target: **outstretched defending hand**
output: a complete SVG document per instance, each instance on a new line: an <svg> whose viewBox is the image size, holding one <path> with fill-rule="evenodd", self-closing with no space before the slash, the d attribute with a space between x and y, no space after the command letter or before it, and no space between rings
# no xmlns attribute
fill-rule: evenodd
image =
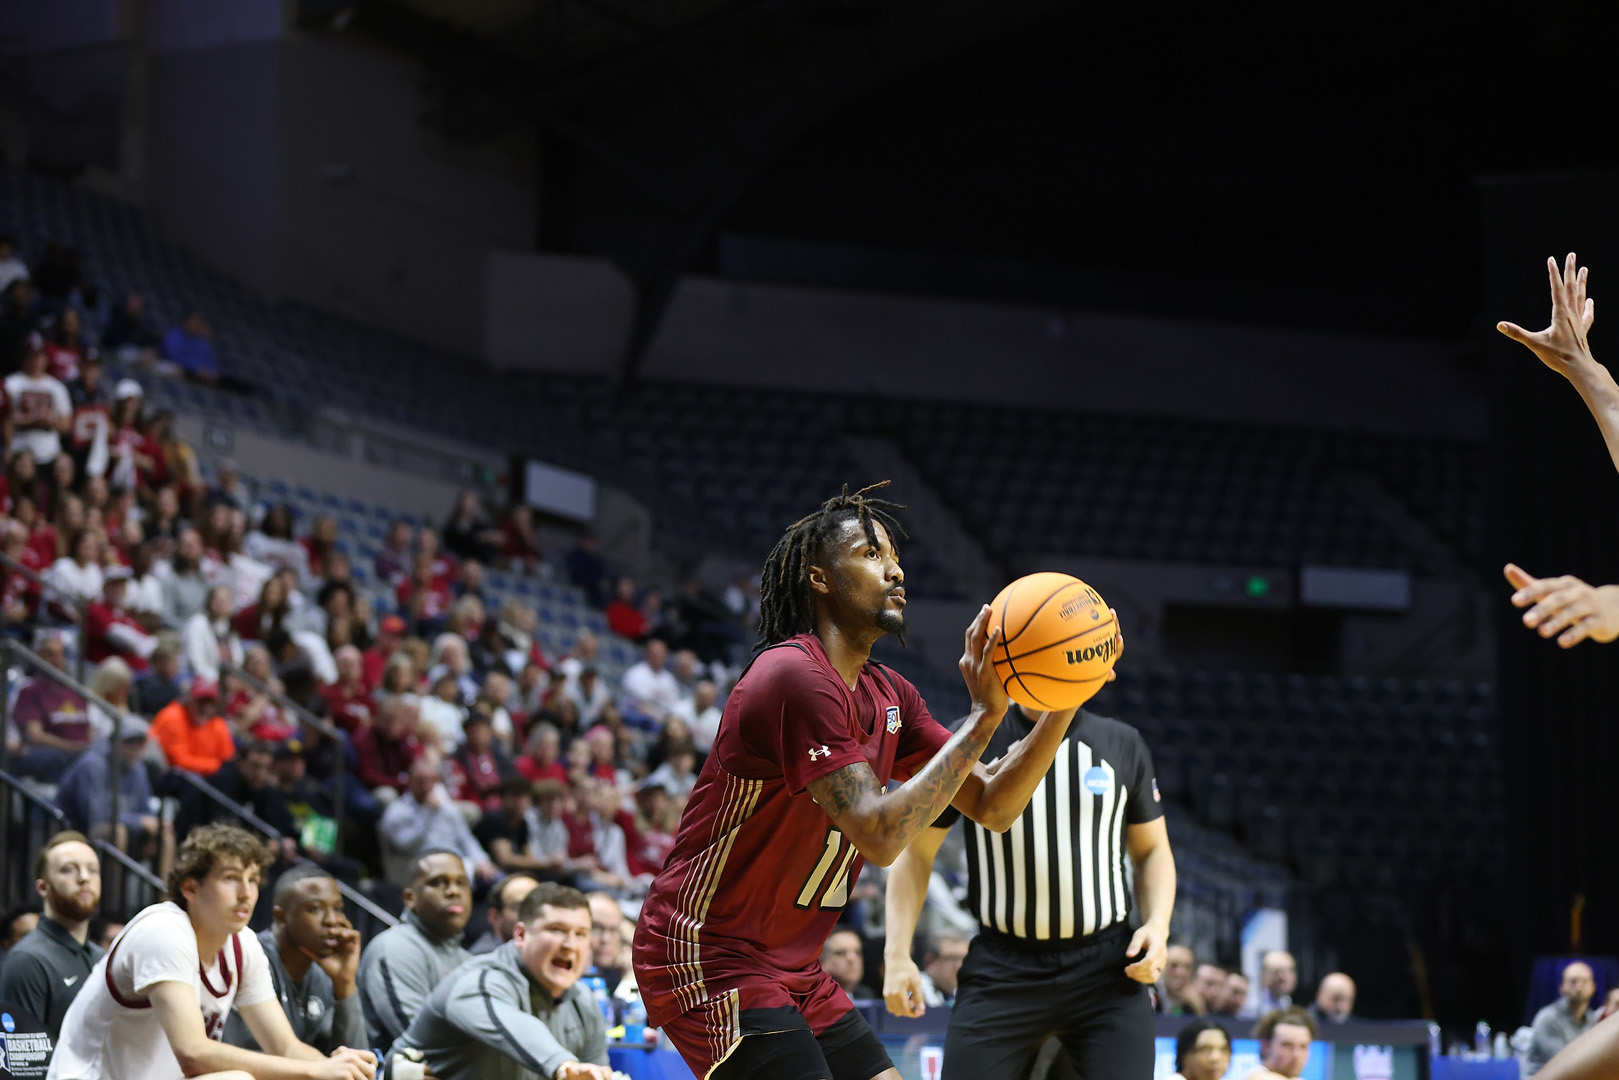
<svg viewBox="0 0 1619 1080"><path fill-rule="evenodd" d="M1514 564L1508 564L1504 569L1506 579L1516 590L1511 599L1515 607L1530 609L1523 615L1523 623L1547 639L1558 633L1557 644L1566 650L1587 639L1606 644L1619 638L1619 585L1594 587L1571 575L1538 580Z"/></svg>
<svg viewBox="0 0 1619 1080"><path fill-rule="evenodd" d="M1000 627L991 627L992 614L990 606L985 604L965 632L965 649L958 665L971 695L974 710L999 718L1003 717L1009 705L1004 686L994 668L993 651L999 642Z"/></svg>
<svg viewBox="0 0 1619 1080"><path fill-rule="evenodd" d="M922 993L919 970L914 961L908 958L888 960L885 969L883 994L886 1007L892 1015L904 1017L919 1017L925 1014L926 1008Z"/></svg>
<svg viewBox="0 0 1619 1080"><path fill-rule="evenodd" d="M1588 342L1588 332L1594 320L1594 301L1586 295L1587 267L1578 267L1575 253L1569 252L1561 274L1554 258L1548 258L1547 262L1552 300L1551 322L1547 329L1532 333L1511 322L1499 322L1496 329L1529 348L1548 367L1567 378L1577 367L1594 362Z"/></svg>

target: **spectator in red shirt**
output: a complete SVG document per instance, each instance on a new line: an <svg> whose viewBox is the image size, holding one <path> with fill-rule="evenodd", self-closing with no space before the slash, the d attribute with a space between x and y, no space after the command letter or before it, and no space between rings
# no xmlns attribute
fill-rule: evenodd
<svg viewBox="0 0 1619 1080"><path fill-rule="evenodd" d="M244 641L265 641L272 630L284 626L285 621L291 613L291 606L285 584L279 575L272 574L264 583L256 602L245 607L234 616L232 623L237 635Z"/></svg>
<svg viewBox="0 0 1619 1080"><path fill-rule="evenodd" d="M37 573L43 573L58 557L58 538L56 529L40 514L32 497L18 497L12 517L28 530L28 539L23 559L18 560Z"/></svg>
<svg viewBox="0 0 1619 1080"><path fill-rule="evenodd" d="M0 615L6 628L20 627L32 619L40 597L40 588L24 575L0 565ZM14 520L6 523L4 529L3 550L8 558L26 566L28 537L27 528Z"/></svg>
<svg viewBox="0 0 1619 1080"><path fill-rule="evenodd" d="M481 696L469 711L463 725L464 742L454 758L465 778L465 789L457 798L476 803L486 812L500 810L499 788L503 780L518 775L510 758L493 736L492 718L493 702Z"/></svg>
<svg viewBox="0 0 1619 1080"><path fill-rule="evenodd" d="M313 570L322 568L328 555L334 550L334 544L337 538L337 521L331 517L323 515L315 519L310 534L301 540L307 554L309 567Z"/></svg>
<svg viewBox="0 0 1619 1080"><path fill-rule="evenodd" d="M152 462L144 457L145 439L140 430L143 390L137 381L125 378L119 381L114 390L114 402L109 439L109 474L115 487L133 489L139 485L141 476L151 468Z"/></svg>
<svg viewBox="0 0 1619 1080"><path fill-rule="evenodd" d="M326 702L332 721L352 735L371 724L374 712L369 693L363 677L364 660L358 648L348 645L337 650L334 659L338 674L337 682L321 688L320 693Z"/></svg>
<svg viewBox="0 0 1619 1080"><path fill-rule="evenodd" d="M363 656L362 678L368 692L375 692L382 682L384 671L389 661L402 643L407 629L405 620L396 615L383 616L378 625L378 636L372 648L366 651Z"/></svg>
<svg viewBox="0 0 1619 1080"><path fill-rule="evenodd" d="M568 783L568 771L561 761L561 743L560 734L556 726L548 722L540 721L531 726L525 748L525 753L515 761L515 769L530 782L548 779Z"/></svg>
<svg viewBox="0 0 1619 1080"><path fill-rule="evenodd" d="M42 675L36 675L19 691L11 716L23 737L23 753L14 765L17 774L53 783L91 742L91 726L85 700ZM39 643L37 653L45 663L59 671L65 670L65 648L60 638L48 637Z"/></svg>
<svg viewBox="0 0 1619 1080"><path fill-rule="evenodd" d="M297 733L297 726L269 694L258 691L239 678L226 676L228 695L226 712L234 733L242 742L258 740L273 743L285 741ZM246 650L242 664L242 669L276 695L285 690L273 672L270 652L263 645L254 645Z"/></svg>
<svg viewBox="0 0 1619 1080"><path fill-rule="evenodd" d="M124 607L124 601L132 571L126 566L113 566L105 571L102 597L88 604L85 611L86 659L98 664L114 655L123 658L133 671L144 671L158 643L156 636L149 633Z"/></svg>
<svg viewBox="0 0 1619 1080"><path fill-rule="evenodd" d="M78 311L71 307L61 311L46 347L49 359L49 373L65 385L78 378L83 348L82 320Z"/></svg>
<svg viewBox="0 0 1619 1080"><path fill-rule="evenodd" d="M447 580L434 574L434 559L430 554L423 552L417 555L411 577L397 588L397 599L400 610L406 612L418 635L430 636L437 633L444 623L453 600Z"/></svg>
<svg viewBox="0 0 1619 1080"><path fill-rule="evenodd" d="M111 420L112 402L107 388L101 379L102 367L98 351L92 348L85 353L78 377L67 384L73 409L69 432L69 441L72 453L80 472L87 476L104 477L109 470L111 449Z"/></svg>
<svg viewBox="0 0 1619 1080"><path fill-rule="evenodd" d="M423 754L423 747L415 735L416 706L402 696L393 696L382 702L375 722L355 735L353 741L357 765L356 773L361 783L372 791L373 796L384 805L392 803L408 786L410 764Z"/></svg>
<svg viewBox="0 0 1619 1080"><path fill-rule="evenodd" d="M576 811L566 818L570 836L568 855L584 863L581 873L601 890L617 893L624 892L630 886L625 833L617 821L622 808L622 798L614 784L588 780L575 791Z"/></svg>
<svg viewBox="0 0 1619 1080"><path fill-rule="evenodd" d="M533 512L529 506L519 503L512 508L501 528L504 539L501 553L510 568L517 571L531 573L537 570L544 557L538 543L533 521Z"/></svg>
<svg viewBox="0 0 1619 1080"><path fill-rule="evenodd" d="M395 588L409 576L413 562L411 547L412 529L408 522L396 518L390 525L387 535L376 556L374 568L377 579Z"/></svg>
<svg viewBox="0 0 1619 1080"><path fill-rule="evenodd" d="M434 577L443 580L447 585L455 575L455 560L441 552L438 534L428 527L424 526L417 531L416 544L416 556L427 556L431 564Z"/></svg>
<svg viewBox="0 0 1619 1080"><path fill-rule="evenodd" d="M627 835L627 864L634 876L657 875L674 845L680 812L675 800L661 779L650 775L638 785L635 798L635 814L624 812L618 820Z"/></svg>
<svg viewBox="0 0 1619 1080"><path fill-rule="evenodd" d="M650 629L650 623L636 603L636 589L634 581L628 577L621 577L617 583L615 599L608 606L605 613L609 628L621 636L638 643L644 641Z"/></svg>
<svg viewBox="0 0 1619 1080"><path fill-rule="evenodd" d="M586 731L585 739L591 751L591 775L602 782L618 786L621 779L617 758L617 741L612 731L604 725L599 724Z"/></svg>

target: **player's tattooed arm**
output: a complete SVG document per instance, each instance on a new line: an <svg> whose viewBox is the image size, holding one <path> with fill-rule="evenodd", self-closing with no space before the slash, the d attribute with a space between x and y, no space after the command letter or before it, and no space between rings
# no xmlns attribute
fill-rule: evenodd
<svg viewBox="0 0 1619 1080"><path fill-rule="evenodd" d="M951 801L964 780L971 775L995 727L991 723L967 723L913 778L894 790L885 792L872 768L865 762L857 762L808 783L808 792L868 861L887 867L923 829L929 826Z"/></svg>

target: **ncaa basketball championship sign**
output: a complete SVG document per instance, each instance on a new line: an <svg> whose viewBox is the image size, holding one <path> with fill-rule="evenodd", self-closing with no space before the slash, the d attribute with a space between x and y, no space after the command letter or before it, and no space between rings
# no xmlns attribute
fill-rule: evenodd
<svg viewBox="0 0 1619 1080"><path fill-rule="evenodd" d="M0 1006L0 1073L19 1080L38 1080L46 1075L52 1050L50 1035L43 1030L43 1025L8 1004Z"/></svg>

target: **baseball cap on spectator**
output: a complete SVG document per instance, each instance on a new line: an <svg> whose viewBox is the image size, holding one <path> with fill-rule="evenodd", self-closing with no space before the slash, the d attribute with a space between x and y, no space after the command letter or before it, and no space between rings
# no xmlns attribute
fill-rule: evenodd
<svg viewBox="0 0 1619 1080"><path fill-rule="evenodd" d="M194 700L200 700L209 699L217 701L219 697L219 691L216 681L199 675L192 682L190 690L190 697Z"/></svg>
<svg viewBox="0 0 1619 1080"><path fill-rule="evenodd" d="M383 634L401 636L406 632L406 623L399 615L387 615L380 620L379 631Z"/></svg>
<svg viewBox="0 0 1619 1080"><path fill-rule="evenodd" d="M301 757L304 749L303 744L298 738L292 738L275 746L273 758L276 762Z"/></svg>
<svg viewBox="0 0 1619 1080"><path fill-rule="evenodd" d="M93 363L97 364L101 363L101 356L98 348L91 346L85 349L80 360L81 365Z"/></svg>
<svg viewBox="0 0 1619 1080"><path fill-rule="evenodd" d="M41 351L45 349L45 340L42 334L38 330L29 332L25 339L25 354L32 354Z"/></svg>
<svg viewBox="0 0 1619 1080"><path fill-rule="evenodd" d="M146 740L149 730L149 724L144 719L133 715L125 715L120 720L117 731L120 741Z"/></svg>
<svg viewBox="0 0 1619 1080"><path fill-rule="evenodd" d="M638 783L635 793L640 794L659 789L663 790L667 793L671 793L669 788L663 779L655 775L649 775Z"/></svg>
<svg viewBox="0 0 1619 1080"><path fill-rule="evenodd" d="M122 565L115 565L105 570L103 576L105 584L127 581L133 577L133 572L130 567Z"/></svg>
<svg viewBox="0 0 1619 1080"><path fill-rule="evenodd" d="M121 401L131 398L144 398L144 392L139 382L129 378L124 378L117 383L114 394L115 401Z"/></svg>

